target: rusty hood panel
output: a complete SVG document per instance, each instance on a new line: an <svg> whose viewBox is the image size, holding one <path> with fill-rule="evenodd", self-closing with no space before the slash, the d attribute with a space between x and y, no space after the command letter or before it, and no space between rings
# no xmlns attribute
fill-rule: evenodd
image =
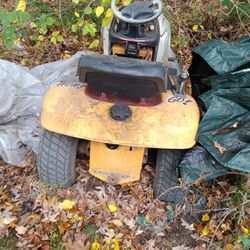
<svg viewBox="0 0 250 250"><path fill-rule="evenodd" d="M133 115L126 121L117 121L112 119L109 115L109 109L113 104L92 99L85 94L85 88L76 88L68 86L55 86L48 91L45 97L41 118L42 126L46 129L57 133L88 140L93 141L116 144L152 148L162 148L183 149L192 147L195 143L195 138L199 122L199 110L197 105L193 98L189 96L183 98L173 96L172 92L168 91L162 95L163 101L160 105L150 107L130 106Z"/></svg>

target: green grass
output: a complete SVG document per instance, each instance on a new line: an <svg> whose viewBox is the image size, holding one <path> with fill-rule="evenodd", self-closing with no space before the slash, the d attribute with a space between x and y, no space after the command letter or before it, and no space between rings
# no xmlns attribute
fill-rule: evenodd
<svg viewBox="0 0 250 250"><path fill-rule="evenodd" d="M88 226L87 224L84 231L85 231L88 235L91 241L94 241L96 234L97 229L98 229L96 225L92 224L88 224Z"/></svg>
<svg viewBox="0 0 250 250"><path fill-rule="evenodd" d="M12 250L19 249L16 247L17 239L17 238L13 236L8 236L10 237L6 237L0 240L0 250Z"/></svg>
<svg viewBox="0 0 250 250"><path fill-rule="evenodd" d="M16 246L18 240L14 235L10 235L9 237L6 237L0 240L0 250L15 250L19 248L17 247ZM57 232L54 232L54 233L50 235L49 240L49 245L51 248L51 250L66 250L66 247L63 242L60 236Z"/></svg>
<svg viewBox="0 0 250 250"><path fill-rule="evenodd" d="M58 232L56 231L50 235L49 240L49 244L51 248L51 250L65 250L67 249L62 240Z"/></svg>

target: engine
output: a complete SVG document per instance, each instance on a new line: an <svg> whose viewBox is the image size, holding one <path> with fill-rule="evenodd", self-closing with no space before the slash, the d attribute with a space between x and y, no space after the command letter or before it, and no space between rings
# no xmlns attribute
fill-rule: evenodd
<svg viewBox="0 0 250 250"><path fill-rule="evenodd" d="M110 27L109 39L110 41L111 54L114 55L134 58L151 61L156 59L156 50L159 42L160 36L158 20L154 20L148 23L139 24L135 24L127 23L118 19L114 18Z"/></svg>

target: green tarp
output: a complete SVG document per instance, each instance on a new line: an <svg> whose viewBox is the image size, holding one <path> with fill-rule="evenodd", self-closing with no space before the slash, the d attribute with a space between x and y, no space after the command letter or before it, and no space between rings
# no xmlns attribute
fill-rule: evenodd
<svg viewBox="0 0 250 250"><path fill-rule="evenodd" d="M250 173L250 36L242 38L239 42L229 43L218 40L212 40L194 49L193 56L193 63L190 68L190 76L195 92L200 94L198 98L198 102L206 113L201 122L199 128L197 135L197 142L201 145L191 150L184 158L180 165L181 174L185 183L191 183L200 178L210 179L223 175L230 169L238 170Z"/></svg>
<svg viewBox="0 0 250 250"><path fill-rule="evenodd" d="M216 73L220 75L227 74L236 70L250 62L249 58L250 56L250 39L248 35L236 42L229 43L221 40L212 40L202 45L195 48L193 53L200 55Z"/></svg>

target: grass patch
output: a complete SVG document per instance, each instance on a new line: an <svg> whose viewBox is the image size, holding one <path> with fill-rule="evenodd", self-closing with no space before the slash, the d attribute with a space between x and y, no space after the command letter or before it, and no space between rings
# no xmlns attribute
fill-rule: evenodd
<svg viewBox="0 0 250 250"><path fill-rule="evenodd" d="M10 237L6 237L0 240L0 250L12 250L19 249L16 246L17 242L17 238L14 236L8 236Z"/></svg>
<svg viewBox="0 0 250 250"><path fill-rule="evenodd" d="M66 246L64 244L62 239L60 235L56 230L55 232L50 235L49 240L49 244L51 248L51 250L67 250Z"/></svg>

